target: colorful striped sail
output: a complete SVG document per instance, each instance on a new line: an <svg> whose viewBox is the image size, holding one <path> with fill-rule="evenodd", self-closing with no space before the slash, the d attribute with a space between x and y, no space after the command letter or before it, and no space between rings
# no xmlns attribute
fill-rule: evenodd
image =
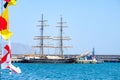
<svg viewBox="0 0 120 80"><path fill-rule="evenodd" d="M11 58L12 58L10 46L9 45L5 45L4 48L4 52L2 53L1 62L1 69L9 69L17 73L21 73L21 71L19 67L16 67L11 64Z"/></svg>

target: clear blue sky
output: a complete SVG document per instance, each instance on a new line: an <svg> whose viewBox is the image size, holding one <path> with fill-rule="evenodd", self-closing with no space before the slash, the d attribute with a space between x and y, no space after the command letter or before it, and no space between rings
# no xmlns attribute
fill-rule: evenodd
<svg viewBox="0 0 120 80"><path fill-rule="evenodd" d="M48 21L47 24L49 25L45 30L46 35L56 36L56 33L58 36L58 28L55 27L59 21L60 15L62 15L65 22L66 20L67 24L64 24L68 26L69 27L65 29L65 35L67 35L71 37L73 39L67 43L73 46L73 48L69 50L69 54L70 53L78 54L86 51L87 50L92 50L93 46L95 48L96 52L96 54L120 54L120 0L17 0L17 4L18 5L9 7L10 25L10 29L13 33L11 40L13 42L21 43L26 45L30 45L32 46L36 44L34 40L33 41L33 37L39 35L39 28L35 26L39 24L38 21L39 20L41 19L41 15L43 12L45 19L49 20Z"/></svg>

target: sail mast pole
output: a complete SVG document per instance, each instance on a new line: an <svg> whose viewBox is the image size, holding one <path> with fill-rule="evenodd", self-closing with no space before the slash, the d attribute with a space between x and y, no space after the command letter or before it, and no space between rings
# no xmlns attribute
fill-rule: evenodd
<svg viewBox="0 0 120 80"><path fill-rule="evenodd" d="M58 38L57 36L55 40L59 40L59 46L56 48L59 48L59 53L61 58L64 59L64 48L71 48L73 46L64 46L63 41L64 40L70 40L69 36L63 36L63 28L68 27L63 25L64 24L67 22L63 22L63 19L61 15L60 20L60 22L56 22L60 25L56 27L59 27L59 33L60 31L59 36Z"/></svg>
<svg viewBox="0 0 120 80"><path fill-rule="evenodd" d="M0 17L2 15L3 7L2 8L3 4L3 0L1 0L1 13ZM1 44L0 48L1 46L0 52L1 50L0 55L3 55L1 54L2 52L2 36L1 38ZM0 31L1 33L2 35L2 30ZM1 29L1 24L0 27ZM1 58L1 57L0 56L0 58Z"/></svg>
<svg viewBox="0 0 120 80"><path fill-rule="evenodd" d="M41 25L37 25L40 26L40 36L37 37L37 41L39 38L40 42L40 47L39 45L40 51L40 57L42 58L46 57L44 55L44 46L45 48L44 43L44 38L45 40L44 31L44 27L47 26L49 26L44 23L48 20L44 20L44 17L42 13L41 20L38 22L41 22Z"/></svg>
<svg viewBox="0 0 120 80"><path fill-rule="evenodd" d="M42 13L41 18L42 19L37 22L41 22L39 23L41 24L36 26L40 27L40 32L39 36L35 36L34 39L35 40L39 40L39 44L35 46L32 47L37 48L39 49L40 55L39 54L40 58L45 58L46 56L45 57L45 52L44 48L53 48L55 46L51 46L44 44L44 40L51 39L53 39L49 36L44 36L44 27L48 26L50 26L45 23L46 22L48 21L43 19L45 18L44 17Z"/></svg>
<svg viewBox="0 0 120 80"><path fill-rule="evenodd" d="M61 15L60 24L60 52L62 59L63 57L63 34L62 36L63 32L63 24L62 17Z"/></svg>
<svg viewBox="0 0 120 80"><path fill-rule="evenodd" d="M1 39L0 50L0 59L1 61L2 51L2 36L0 39ZM3 0L1 0L1 13L0 17L2 15L3 7ZM0 66L0 80L1 78L1 73L2 75L1 67L1 63ZM1 29L1 34L2 34L2 30ZM1 24L0 27L1 28Z"/></svg>
<svg viewBox="0 0 120 80"><path fill-rule="evenodd" d="M40 43L41 47L40 49L41 53L41 57L43 57L44 53L43 44L43 33L44 27L43 29L44 25L43 15L42 13L41 22L41 39Z"/></svg>

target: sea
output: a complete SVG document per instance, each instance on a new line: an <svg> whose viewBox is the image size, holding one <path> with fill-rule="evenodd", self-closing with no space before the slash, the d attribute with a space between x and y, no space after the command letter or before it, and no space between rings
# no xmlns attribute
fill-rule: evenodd
<svg viewBox="0 0 120 80"><path fill-rule="evenodd" d="M120 63L110 63L94 64L47 64L31 63L14 63L15 66L19 66L22 71L22 73L21 74L17 74L13 72L11 73L13 74L9 74L9 70L5 69L7 70L1 70L2 72L0 76L0 80L120 80Z"/></svg>

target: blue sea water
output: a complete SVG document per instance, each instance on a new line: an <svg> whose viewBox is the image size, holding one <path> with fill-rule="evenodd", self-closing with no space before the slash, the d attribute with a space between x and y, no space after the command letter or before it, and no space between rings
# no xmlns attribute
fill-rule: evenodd
<svg viewBox="0 0 120 80"><path fill-rule="evenodd" d="M2 80L120 80L120 63L111 63L95 64L35 64L31 63L33 64L18 63L14 63L15 66L19 66L21 68L22 72L21 74L17 74L13 72L10 76L9 71L10 70L2 70L1 79Z"/></svg>

